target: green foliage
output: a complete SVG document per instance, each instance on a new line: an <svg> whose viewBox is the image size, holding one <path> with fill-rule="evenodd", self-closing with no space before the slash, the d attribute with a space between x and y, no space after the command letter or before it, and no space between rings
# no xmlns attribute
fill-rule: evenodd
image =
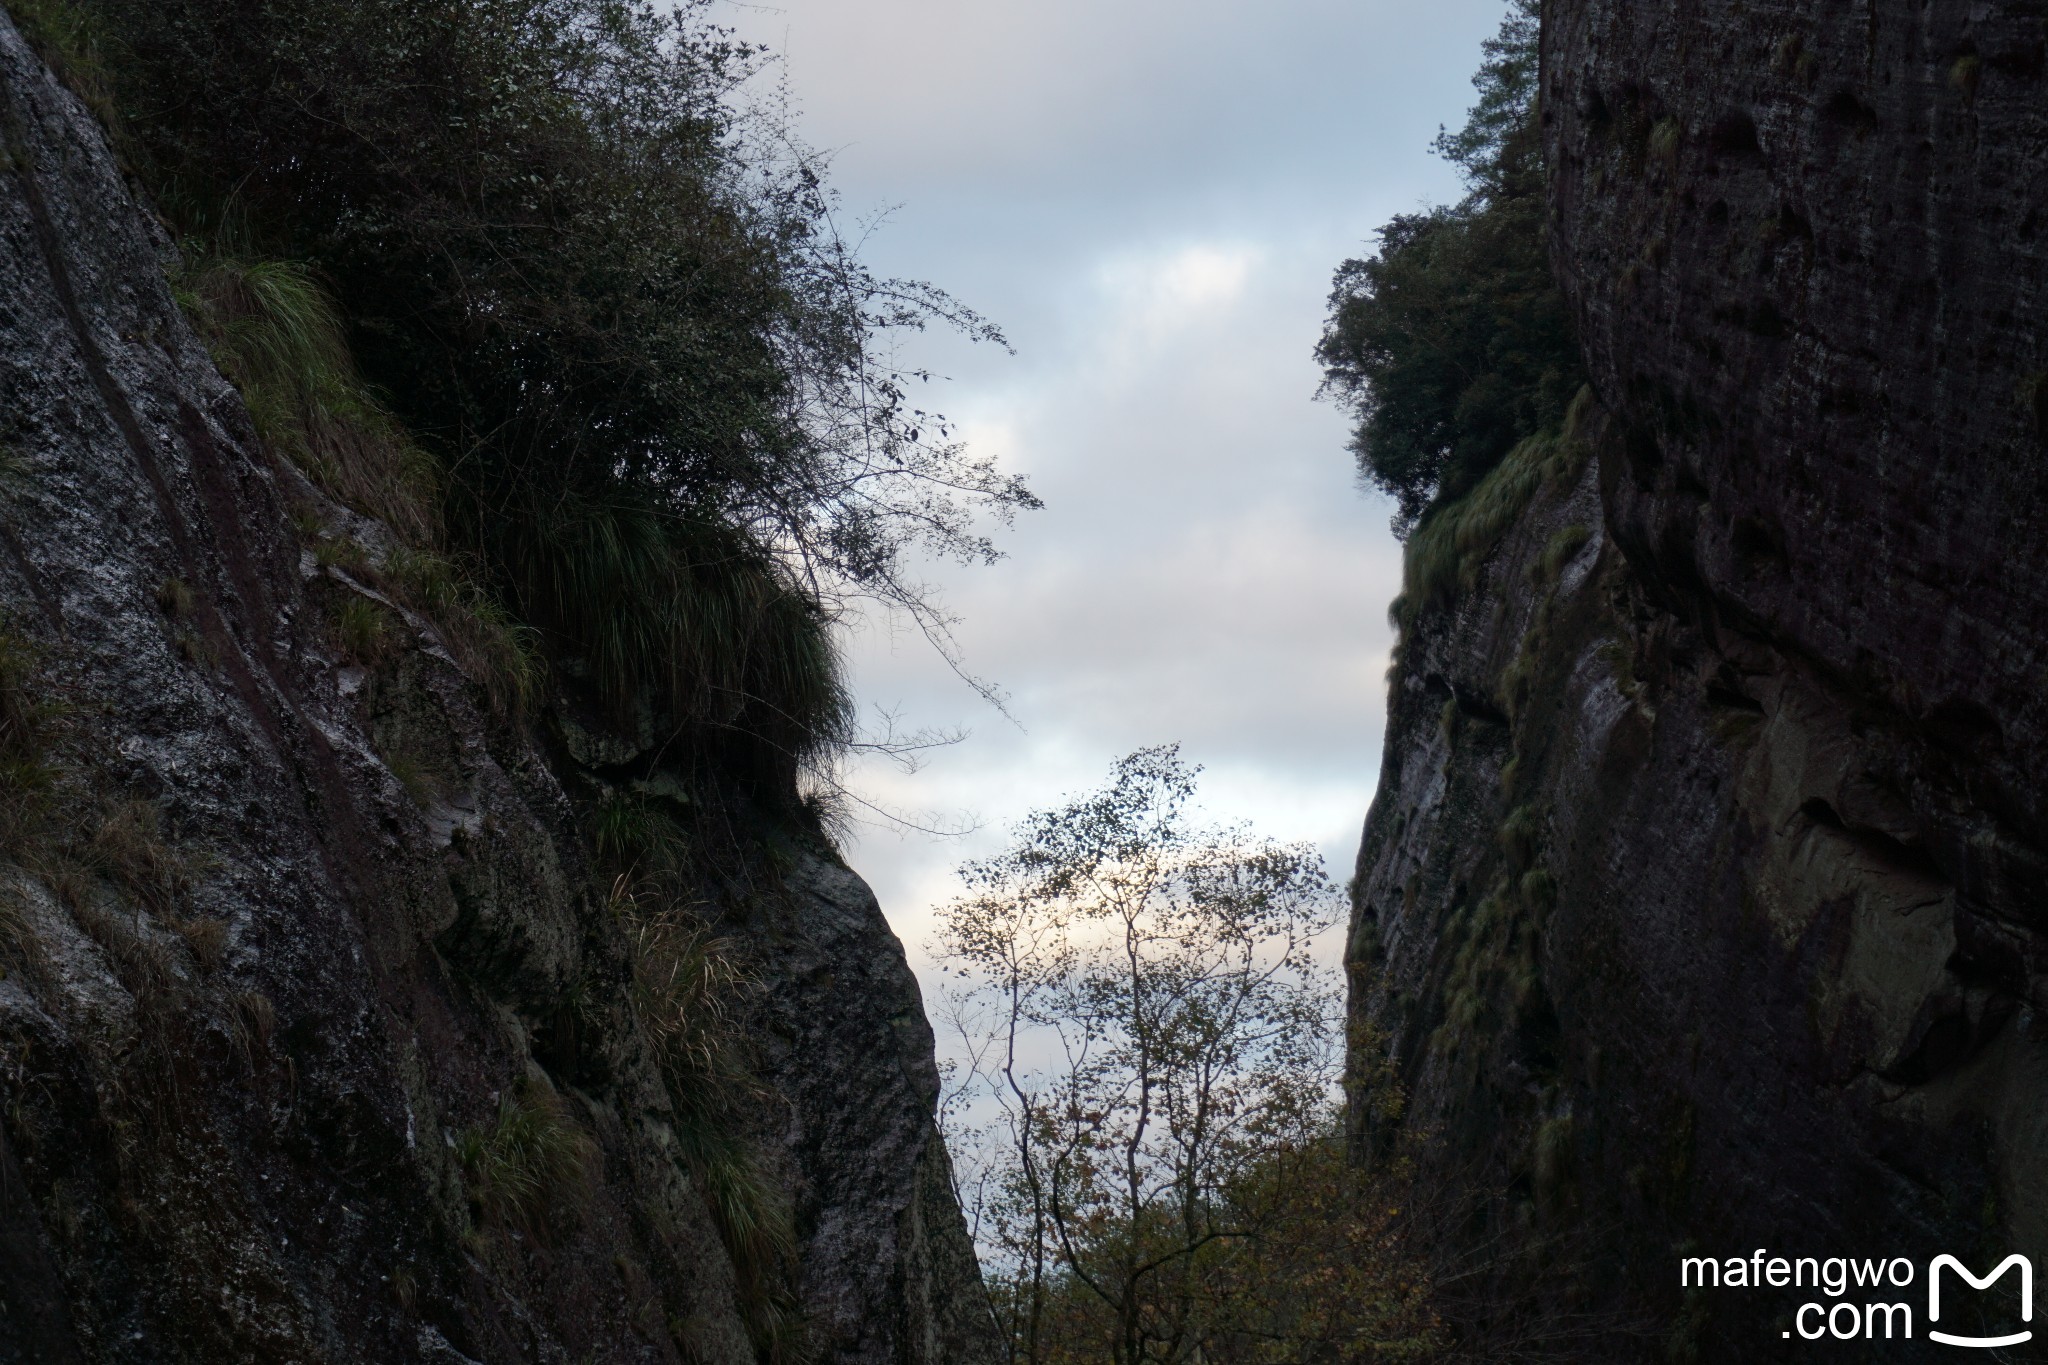
<svg viewBox="0 0 2048 1365"><path fill-rule="evenodd" d="M335 619L337 637L342 649L359 664L372 665L383 661L396 646L396 633L389 610L368 598L351 595L337 609Z"/></svg>
<svg viewBox="0 0 2048 1365"><path fill-rule="evenodd" d="M1464 498L1441 505L1407 540L1402 595L1392 607L1396 621L1404 625L1425 608L1442 607L1477 588L1479 575L1489 555L1541 485L1546 464L1555 456L1555 439L1534 436L1522 442Z"/></svg>
<svg viewBox="0 0 2048 1365"><path fill-rule="evenodd" d="M91 1L123 46L119 91L163 200L191 223L233 215L270 255L306 262L346 305L348 334L365 373L444 471L439 508L449 540L565 660L586 660L599 689L628 716L643 706L744 769L779 779L841 739L845 724L822 593L845 588L900 602L935 622L901 567L913 545L974 559L993 554L974 518L1036 505L1028 491L956 445L874 343L889 329L945 323L1000 341L988 325L928 285L875 278L832 229L831 203L807 154L774 123L736 114L735 92L760 57L705 22L706 0L667 13L639 0L488 0L450 8L393 0ZM299 278L250 279L241 268L236 288L269 288L297 343L326 334L325 321L291 299ZM264 371L269 351L255 346L245 369ZM322 374L296 374L299 390L324 384Z"/></svg>
<svg viewBox="0 0 2048 1365"><path fill-rule="evenodd" d="M66 85L86 103L114 132L117 121L105 34L90 12L70 0L8 0L7 12L34 49Z"/></svg>
<svg viewBox="0 0 2048 1365"><path fill-rule="evenodd" d="M1578 555L1591 538L1591 531L1583 525L1572 524L1559 529L1546 545L1540 558L1532 563L1530 573L1532 580L1544 585L1555 584L1566 566Z"/></svg>
<svg viewBox="0 0 2048 1365"><path fill-rule="evenodd" d="M304 263L239 257L221 246L231 234L218 232L213 246L191 242L176 293L226 374L237 383L262 436L347 507L385 522L401 543L386 554L379 575L362 545L346 534L324 536L315 545L316 563L383 579L399 599L434 622L451 654L484 688L496 713L522 716L537 693L541 669L533 632L516 624L498 600L478 584L478 572L439 549L441 481L431 460L378 401L357 373L343 319L327 288ZM387 614L368 602L351 599L339 611L338 627L344 648L363 661L380 660L394 644ZM190 610L190 590L167 582L159 603L176 619Z"/></svg>
<svg viewBox="0 0 2048 1365"><path fill-rule="evenodd" d="M187 242L186 263L174 290L225 374L239 386L261 435L347 506L385 521L402 539L423 545L437 534L437 482L432 463L377 402L357 374L344 322L328 290L302 261L244 258L225 252L217 242Z"/></svg>
<svg viewBox="0 0 2048 1365"><path fill-rule="evenodd" d="M1540 134L1532 117L1540 74L1539 50L1541 0L1510 0L1498 34L1482 43L1482 65L1471 81L1479 96L1460 131L1440 133L1433 150L1459 167L1470 187L1490 196L1513 192L1540 183L1543 171Z"/></svg>
<svg viewBox="0 0 2048 1365"><path fill-rule="evenodd" d="M534 630L515 621L498 599L479 585L478 575L453 557L433 549L398 546L387 553L381 575L398 598L433 621L447 649L469 676L482 684L493 710L500 715L525 716L537 699L545 671Z"/></svg>
<svg viewBox="0 0 2048 1365"><path fill-rule="evenodd" d="M598 1154L596 1145L577 1125L560 1098L542 1083L525 1082L505 1094L492 1121L462 1133L454 1148L467 1180L470 1198L480 1218L489 1225L515 1230L541 1241L573 1226L588 1205L593 1167Z"/></svg>
<svg viewBox="0 0 2048 1365"><path fill-rule="evenodd" d="M518 592L538 624L576 658L603 699L627 716L637 698L659 697L665 705L660 720L691 733L731 771L786 785L806 763L831 753L851 732L852 712L831 633L831 616L779 562L742 535L713 522L668 515L646 506L571 499L513 518L506 548L511 562L524 566Z"/></svg>
<svg viewBox="0 0 2048 1365"><path fill-rule="evenodd" d="M1316 353L1325 370L1324 391L1352 410L1358 420L1352 443L1364 479L1396 499L1395 529L1404 539L1430 510L1466 495L1521 442L1557 428L1583 377L1569 315L1546 258L1542 152L1536 122L1536 0L1515 0L1499 36L1487 44L1487 63L1475 81L1481 96L1462 132L1440 136L1437 147L1465 171L1471 193L1459 205L1398 217L1381 229L1375 256L1343 262L1335 275L1325 330Z"/></svg>

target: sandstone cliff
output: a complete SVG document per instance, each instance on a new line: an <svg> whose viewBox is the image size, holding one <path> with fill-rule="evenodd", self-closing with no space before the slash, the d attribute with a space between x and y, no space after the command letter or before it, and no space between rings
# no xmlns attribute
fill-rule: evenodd
<svg viewBox="0 0 2048 1365"><path fill-rule="evenodd" d="M1554 0L1544 6L1542 118L1550 166L1553 257L1577 318L1593 386L1555 450L1519 453L1463 510L1454 548L1411 570L1382 782L1361 849L1351 952L1356 1094L1406 1087L1407 1109L1361 1102L1353 1129L1367 1153L1416 1137L1436 1168L1479 1171L1501 1194L1479 1241L1508 1231L1572 1264L1583 1348L1597 1358L1761 1360L1813 1349L1783 1335L1801 1298L1788 1292L1680 1294L1679 1255L1798 1255L2048 1257L2048 1025L2043 1025L2048 831L2048 337L2040 325L2047 18L2037 5ZM1931 1359L1922 1339L1861 1347L1864 1359Z"/></svg>
<svg viewBox="0 0 2048 1365"><path fill-rule="evenodd" d="M170 244L126 184L97 123L0 18L0 444L0 734L6 757L0 933L0 1361L744 1361L763 1340L735 1271L733 1213L679 1155L677 1108L634 1007L624 931L593 868L587 812L612 790L676 791L647 745L576 724L566 699L527 726L499 717L429 623L379 594L367 572L392 542L268 452L166 288ZM989 1350L985 1306L933 1119L938 1082L916 984L870 893L817 835L725 811L738 876L703 871L705 911L751 981L745 1024L761 1094L750 1135L796 1219L795 1291L817 1359L852 1362L975 1361ZM487 1216L491 1161L536 1170L514 1147L553 1142L545 1226ZM335 618L359 600L402 621L393 646L365 665L335 645Z"/></svg>

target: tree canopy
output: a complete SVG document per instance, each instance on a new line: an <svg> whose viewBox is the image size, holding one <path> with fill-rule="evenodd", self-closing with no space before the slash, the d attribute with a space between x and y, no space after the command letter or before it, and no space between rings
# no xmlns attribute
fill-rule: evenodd
<svg viewBox="0 0 2048 1365"><path fill-rule="evenodd" d="M1325 373L1324 392L1351 410L1357 420L1351 444L1364 481L1396 499L1395 530L1404 538L1429 510L1469 492L1522 439L1556 428L1583 378L1567 307L1552 277L1546 251L1542 149L1537 123L1539 0L1513 0L1498 35L1485 44L1485 62L1473 82L1480 96L1462 130L1440 134L1435 149L1461 168L1469 192L1459 204L1395 218L1380 230L1374 256L1346 261L1336 271L1325 329L1316 353Z"/></svg>

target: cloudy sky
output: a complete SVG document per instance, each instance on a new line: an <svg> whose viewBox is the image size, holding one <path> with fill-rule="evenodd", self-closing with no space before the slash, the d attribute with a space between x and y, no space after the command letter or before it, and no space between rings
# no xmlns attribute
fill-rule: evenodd
<svg viewBox="0 0 2048 1365"><path fill-rule="evenodd" d="M972 444L1025 475L1046 504L999 539L1009 558L989 569L932 565L970 668L1007 692L1014 723L991 710L912 631L870 618L851 640L854 687L865 705L897 711L906 726L958 727L972 733L909 777L880 764L856 765L848 783L862 798L926 824L979 827L945 838L870 819L855 829L849 852L921 966L933 906L950 896L960 861L996 849L1017 816L1100 783L1119 754L1173 740L1199 765L1210 812L1324 847L1335 878L1346 877L1377 774L1389 634L1385 617L1400 569L1385 502L1357 492L1340 411L1312 400L1319 375L1311 357L1333 268L1391 215L1457 196L1454 174L1426 150L1439 125L1461 122L1482 40L1499 25L1498 0L780 0L727 7L724 20L781 53L805 140L829 153L848 223L888 210L863 253L881 273L929 279L1002 325L1017 353L929 337L906 354L949 377L931 395Z"/></svg>

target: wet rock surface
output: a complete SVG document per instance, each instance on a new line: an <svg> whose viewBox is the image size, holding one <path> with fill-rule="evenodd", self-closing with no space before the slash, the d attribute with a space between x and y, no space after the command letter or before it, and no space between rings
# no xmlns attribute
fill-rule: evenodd
<svg viewBox="0 0 2048 1365"><path fill-rule="evenodd" d="M495 714L427 624L307 547L306 525L377 536L270 453L171 297L172 246L127 184L96 122L0 18L0 448L0 604L10 657L30 661L46 778L66 793L65 825L36 824L10 789L0 914L0 1361L738 1361L755 1359L713 1212L676 1153L672 1104L632 1007L627 949L596 878L572 791L585 780L570 726L520 725ZM984 1303L932 1120L931 1038L902 951L865 887L821 846L794 840L770 918L726 927L763 971L761 1051L776 1058L768 1141L800 1215L803 1301L822 1360L931 1362L985 1359ZM542 1093L594 1147L586 1188L545 1230L494 1227L477 1217L462 1138L490 1126L510 1095ZM336 644L335 613L362 598L400 622L391 656L365 667ZM564 1000L579 1000L576 1047L559 1047Z"/></svg>

